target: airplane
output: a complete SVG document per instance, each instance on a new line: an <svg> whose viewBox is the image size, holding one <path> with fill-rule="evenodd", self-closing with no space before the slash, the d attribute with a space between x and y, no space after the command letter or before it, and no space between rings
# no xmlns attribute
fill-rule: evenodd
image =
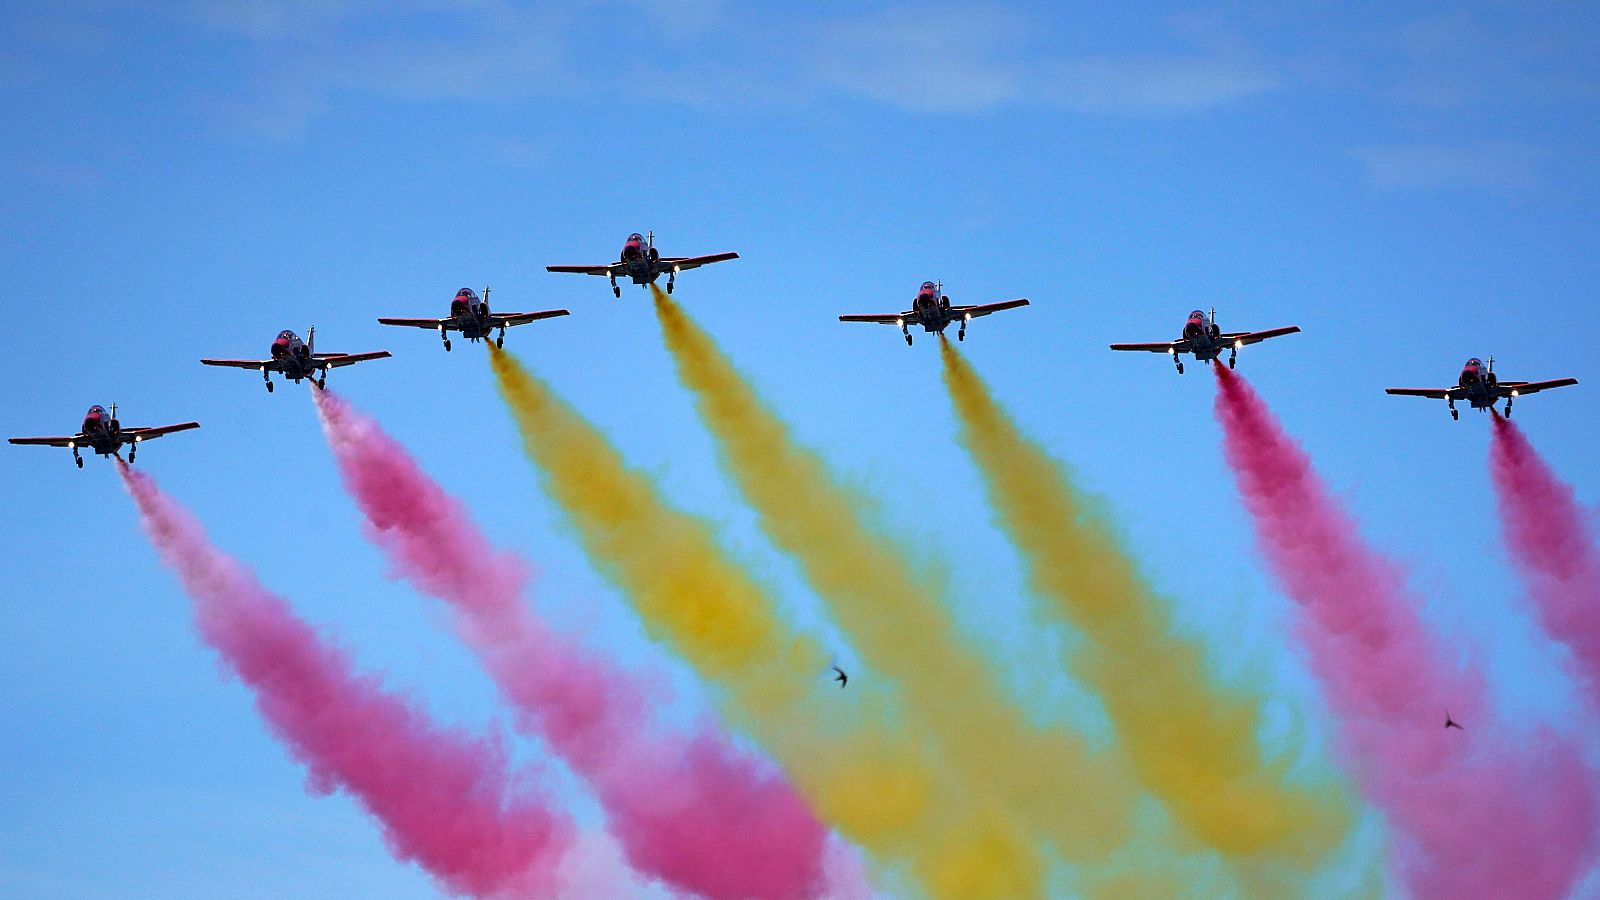
<svg viewBox="0 0 1600 900"><path fill-rule="evenodd" d="M1238 350L1244 346L1301 331L1297 325L1256 332L1222 332L1216 322L1214 308L1208 316L1206 311L1196 309L1189 314L1179 339L1163 343L1121 343L1109 345L1112 350L1166 353L1172 356L1178 374L1183 374L1184 366L1178 355L1189 352L1198 360L1209 364L1220 356L1223 350L1229 350L1228 368L1234 368Z"/></svg>
<svg viewBox="0 0 1600 900"><path fill-rule="evenodd" d="M1500 380L1493 372L1493 356L1486 367L1480 358L1471 358L1464 364L1455 386L1437 389L1415 388L1387 388L1386 393L1391 395L1427 397L1446 400L1452 419L1459 420L1459 412L1455 406L1456 399L1467 399L1473 409L1491 410L1502 397L1506 400L1504 415L1510 418L1514 398L1544 390L1577 384L1577 378L1566 378L1538 382L1512 381Z"/></svg>
<svg viewBox="0 0 1600 900"><path fill-rule="evenodd" d="M968 323L972 318L1029 305L1029 301L1024 298L979 305L951 305L949 297L942 294L942 281L925 281L921 285L914 300L912 309L896 314L839 315L840 322L860 322L895 325L901 328L908 346L914 342L909 330L910 325L919 324L928 332L942 334L950 322L959 321L958 340L963 340Z"/></svg>
<svg viewBox="0 0 1600 900"><path fill-rule="evenodd" d="M305 342L291 330L281 331L270 346L270 358L265 360L201 359L203 365L255 369L262 372L267 391L272 392L274 387L269 374L276 372L297 383L303 379L310 379L317 388L324 388L328 370L365 361L391 357L387 350L353 354L339 353L315 353L314 348L314 328L310 328Z"/></svg>
<svg viewBox="0 0 1600 900"><path fill-rule="evenodd" d="M623 246L620 260L606 265L586 266L552 265L546 267L548 272L585 274L608 277L615 296L621 298L621 289L616 282L619 275L631 278L634 284L643 285L653 284L663 272L668 275L666 293L672 294L676 275L681 271L739 258L735 251L695 257L662 257L653 245L653 231L645 235L631 233Z"/></svg>
<svg viewBox="0 0 1600 900"><path fill-rule="evenodd" d="M446 352L451 351L451 342L447 335L448 331L460 331L464 337L474 342L488 339L492 330L500 330L494 342L497 348L502 347L506 328L548 318L569 315L568 309L558 309L524 313L491 313L488 303L490 288L486 287L481 301L471 288L462 287L451 301L449 317L441 319L380 318L378 322L385 325L437 329Z"/></svg>
<svg viewBox="0 0 1600 900"><path fill-rule="evenodd" d="M109 414L105 408L99 405L90 406L83 420L80 432L71 436L10 438L8 443L20 445L38 445L71 448L77 466L81 469L84 463L79 451L79 447L87 447L102 456L117 455L123 445L130 445L128 463L134 462L138 445L144 441L181 431L201 427L194 421L158 427L122 427L116 416L116 404L112 404Z"/></svg>

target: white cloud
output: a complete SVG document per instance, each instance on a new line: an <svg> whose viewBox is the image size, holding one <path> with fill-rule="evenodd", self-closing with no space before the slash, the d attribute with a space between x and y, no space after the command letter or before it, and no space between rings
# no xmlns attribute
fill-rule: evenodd
<svg viewBox="0 0 1600 900"><path fill-rule="evenodd" d="M1543 153L1532 145L1509 142L1486 142L1473 145L1454 145L1427 143L1406 143L1366 146L1353 149L1350 154L1363 163L1373 184L1386 190L1421 190L1466 189L1508 194L1526 191L1537 184L1537 164Z"/></svg>

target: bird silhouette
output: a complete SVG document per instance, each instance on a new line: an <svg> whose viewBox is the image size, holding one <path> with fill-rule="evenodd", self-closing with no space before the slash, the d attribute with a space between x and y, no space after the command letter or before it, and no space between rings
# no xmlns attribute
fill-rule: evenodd
<svg viewBox="0 0 1600 900"><path fill-rule="evenodd" d="M1464 730L1460 724L1454 722L1450 714L1447 709L1445 729L1454 728L1458 730Z"/></svg>
<svg viewBox="0 0 1600 900"><path fill-rule="evenodd" d="M836 665L831 667L836 674L834 680L839 682L842 690L847 685L848 679L848 675Z"/></svg>

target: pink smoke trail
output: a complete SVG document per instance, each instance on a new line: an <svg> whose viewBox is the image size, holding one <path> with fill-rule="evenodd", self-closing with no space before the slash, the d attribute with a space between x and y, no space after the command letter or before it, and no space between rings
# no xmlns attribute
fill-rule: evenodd
<svg viewBox="0 0 1600 900"><path fill-rule="evenodd" d="M1450 665L1444 649L1426 633L1400 567L1363 542L1354 523L1322 485L1305 454L1242 378L1216 365L1219 389L1214 412L1225 430L1225 454L1255 525L1258 544L1288 596L1303 609L1298 631L1339 722L1339 740L1367 796L1386 813L1396 837L1395 860L1412 894L1418 897L1562 898L1592 859L1596 823L1595 786L1576 745L1544 730L1525 746L1495 736L1481 677ZM1447 708L1466 731L1443 728Z"/></svg>
<svg viewBox="0 0 1600 900"><path fill-rule="evenodd" d="M322 422L345 483L367 518L368 536L385 551L396 574L450 605L458 613L458 629L518 712L519 727L541 736L590 784L606 811L609 826L635 870L682 889L713 898L790 898L814 896L823 888L827 831L772 764L736 747L710 726L687 739L656 733L649 725L648 696L653 689L622 670L590 657L543 625L523 603L529 569L518 556L498 550L474 525L462 504L444 492L374 420L356 412L331 392L314 392Z"/></svg>
<svg viewBox="0 0 1600 900"><path fill-rule="evenodd" d="M1526 580L1547 633L1569 647L1584 686L1595 700L1600 702L1600 548L1589 512L1577 502L1572 487L1561 481L1516 425L1495 413L1490 465L1503 527L1514 561Z"/></svg>
<svg viewBox="0 0 1600 900"><path fill-rule="evenodd" d="M341 787L351 792L380 823L389 849L398 858L419 863L453 893L475 895L548 895L555 885L554 872L572 838L570 823L513 782L503 747L441 729L413 704L383 690L377 679L353 674L348 658L292 613L285 601L266 590L242 564L212 546L198 522L146 476L119 462L119 471L142 516L144 530L194 602L195 619L202 636L255 693L258 710L295 757L309 768L311 789L324 794Z"/></svg>

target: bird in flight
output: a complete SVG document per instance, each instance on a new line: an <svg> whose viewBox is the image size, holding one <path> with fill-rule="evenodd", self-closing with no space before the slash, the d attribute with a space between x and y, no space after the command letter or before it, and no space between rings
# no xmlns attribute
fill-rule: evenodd
<svg viewBox="0 0 1600 900"><path fill-rule="evenodd" d="M1454 728L1458 730L1465 730L1459 724L1454 722L1447 709L1445 729Z"/></svg>
<svg viewBox="0 0 1600 900"><path fill-rule="evenodd" d="M848 675L836 665L831 667L836 674L834 680L839 682L842 690L847 685L848 679Z"/></svg>

